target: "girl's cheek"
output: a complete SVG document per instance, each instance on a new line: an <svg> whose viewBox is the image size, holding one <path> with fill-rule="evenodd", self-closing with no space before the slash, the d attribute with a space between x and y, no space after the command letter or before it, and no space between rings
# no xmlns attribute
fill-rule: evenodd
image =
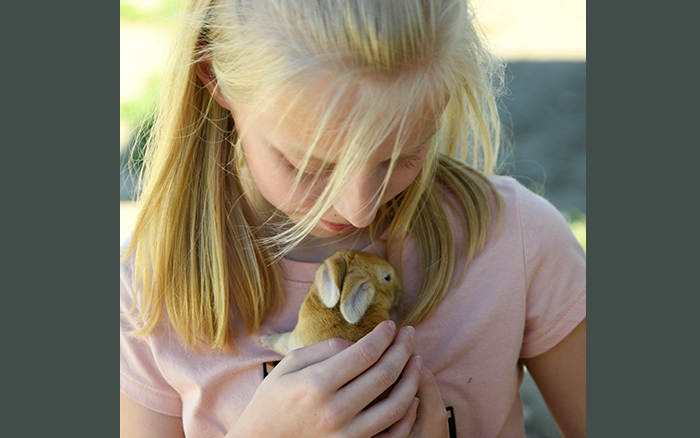
<svg viewBox="0 0 700 438"><path fill-rule="evenodd" d="M274 184L276 186L280 199L284 199L283 208L291 208L295 209L311 207L318 198L324 187L313 187L309 184L302 181L294 188L295 180L296 176L286 168L282 168L278 174L279 178L275 179Z"/></svg>
<svg viewBox="0 0 700 438"><path fill-rule="evenodd" d="M416 179L422 167L423 163L422 161L419 165L412 169L407 169L401 170L392 177L387 188L384 202L386 202L407 189L412 182Z"/></svg>
<svg viewBox="0 0 700 438"><path fill-rule="evenodd" d="M319 197L321 192L322 192L322 188L310 188L302 182L291 195L292 202L295 204L295 207L308 208L312 207ZM291 182L289 188L293 182L293 178Z"/></svg>

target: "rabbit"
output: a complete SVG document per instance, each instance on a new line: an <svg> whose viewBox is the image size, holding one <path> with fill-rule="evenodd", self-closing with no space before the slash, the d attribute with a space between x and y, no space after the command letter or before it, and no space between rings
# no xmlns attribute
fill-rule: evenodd
<svg viewBox="0 0 700 438"><path fill-rule="evenodd" d="M284 333L271 332L260 337L262 346L275 351L284 356L292 350L335 337L355 342L373 330L381 322L389 319L389 309L398 303L402 290L401 281L392 266L381 257L364 252L352 250L345 250L336 252L324 261L315 273L315 280L301 306L296 326L293 331Z"/></svg>

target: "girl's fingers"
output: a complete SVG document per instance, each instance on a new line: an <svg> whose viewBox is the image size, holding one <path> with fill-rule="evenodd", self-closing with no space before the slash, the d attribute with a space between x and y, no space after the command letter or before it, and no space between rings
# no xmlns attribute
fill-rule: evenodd
<svg viewBox="0 0 700 438"><path fill-rule="evenodd" d="M358 405L362 408L381 394L388 388L397 381L412 354L415 330L411 327L403 327L391 346L371 368L344 386L343 397L338 401L349 406L354 406ZM420 374L415 374L415 386L409 400L413 398L418 385Z"/></svg>
<svg viewBox="0 0 700 438"><path fill-rule="evenodd" d="M427 368L423 367L421 371L420 385L416 396L421 400L418 410L416 424L419 429L428 436L449 436L448 419L446 410L438 388L437 383L433 375Z"/></svg>
<svg viewBox="0 0 700 438"><path fill-rule="evenodd" d="M397 424L413 424L415 417L411 418L411 409L415 401L421 378L422 358L418 356L412 356L400 379L387 398L358 413L352 427L358 431L357 435L364 436L378 433ZM403 436L398 431L404 430L404 426L397 426L395 430L389 429L390 434L386 436Z"/></svg>
<svg viewBox="0 0 700 438"><path fill-rule="evenodd" d="M338 354L353 344L352 342L343 339L333 338L328 340L319 342L311 345L294 350L285 356L280 363L276 366L274 371L281 374L289 374L301 370L317 363L322 362Z"/></svg>
<svg viewBox="0 0 700 438"><path fill-rule="evenodd" d="M380 359L387 348L392 343L396 329L395 323L389 320L381 323L372 331L352 346L347 348L315 367L314 371L320 380L337 390L369 368Z"/></svg>
<svg viewBox="0 0 700 438"><path fill-rule="evenodd" d="M397 422L384 432L378 434L373 438L391 438L408 437L412 431L417 417L417 411L419 404L419 400L416 396L403 418Z"/></svg>

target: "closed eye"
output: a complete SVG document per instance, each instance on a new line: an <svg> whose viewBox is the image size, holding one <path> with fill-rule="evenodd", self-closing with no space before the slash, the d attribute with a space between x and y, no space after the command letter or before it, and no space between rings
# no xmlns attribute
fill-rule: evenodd
<svg viewBox="0 0 700 438"><path fill-rule="evenodd" d="M422 158L420 154L414 154L414 155L399 160L399 165L405 168L413 168L419 164L422 160Z"/></svg>
<svg viewBox="0 0 700 438"><path fill-rule="evenodd" d="M287 169L299 177L300 181L308 183L316 181L323 182L331 173L332 169L327 167L315 172L310 172L304 171L298 168L291 163L284 155L280 154L280 157L284 164Z"/></svg>
<svg viewBox="0 0 700 438"><path fill-rule="evenodd" d="M397 161L397 167L408 169L414 168L422 163L424 159L424 154L429 148L432 142L428 142L413 153L407 156L399 157ZM389 166L390 160L388 160L383 163L385 166Z"/></svg>

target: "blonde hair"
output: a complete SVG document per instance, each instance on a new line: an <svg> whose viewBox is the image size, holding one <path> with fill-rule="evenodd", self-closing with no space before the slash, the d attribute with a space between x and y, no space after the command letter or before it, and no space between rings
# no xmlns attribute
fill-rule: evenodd
<svg viewBox="0 0 700 438"><path fill-rule="evenodd" d="M401 250L408 235L416 240L422 270L418 298L404 314L402 324L416 324L429 317L448 289L457 256L464 255L465 266L484 245L494 217L492 206L500 223L501 199L485 175L495 172L501 131L496 101L502 86L503 63L486 50L466 2L453 0L352 1L348 0L196 0L189 3L174 48L169 72L164 81L156 122L147 147L141 211L124 258L134 257L139 313L145 324L134 335L146 335L154 329L166 308L170 322L187 345L229 349L235 348L232 318L239 318L247 334L257 332L262 322L282 309L284 284L277 261L303 239L341 191L342 184L392 131L397 134L388 173L376 199L380 198L407 137L407 125L425 105L438 111L440 125L422 169L408 188L381 207L370 229L376 240L383 224L388 226L387 255ZM219 89L228 102L242 102L261 112L284 93L302 99L307 85L331 77L315 114L318 123L306 157L310 157L328 123L342 115L343 123L338 137L343 150L314 207L299 223L281 231L260 225L261 219L249 201L245 162L238 143L240 136L230 112L217 104L197 76L195 66L204 57L209 58ZM465 254L456 254L450 224L444 208L444 187L455 193L460 205L447 204L464 218ZM349 113L341 113L339 102L353 102Z"/></svg>

